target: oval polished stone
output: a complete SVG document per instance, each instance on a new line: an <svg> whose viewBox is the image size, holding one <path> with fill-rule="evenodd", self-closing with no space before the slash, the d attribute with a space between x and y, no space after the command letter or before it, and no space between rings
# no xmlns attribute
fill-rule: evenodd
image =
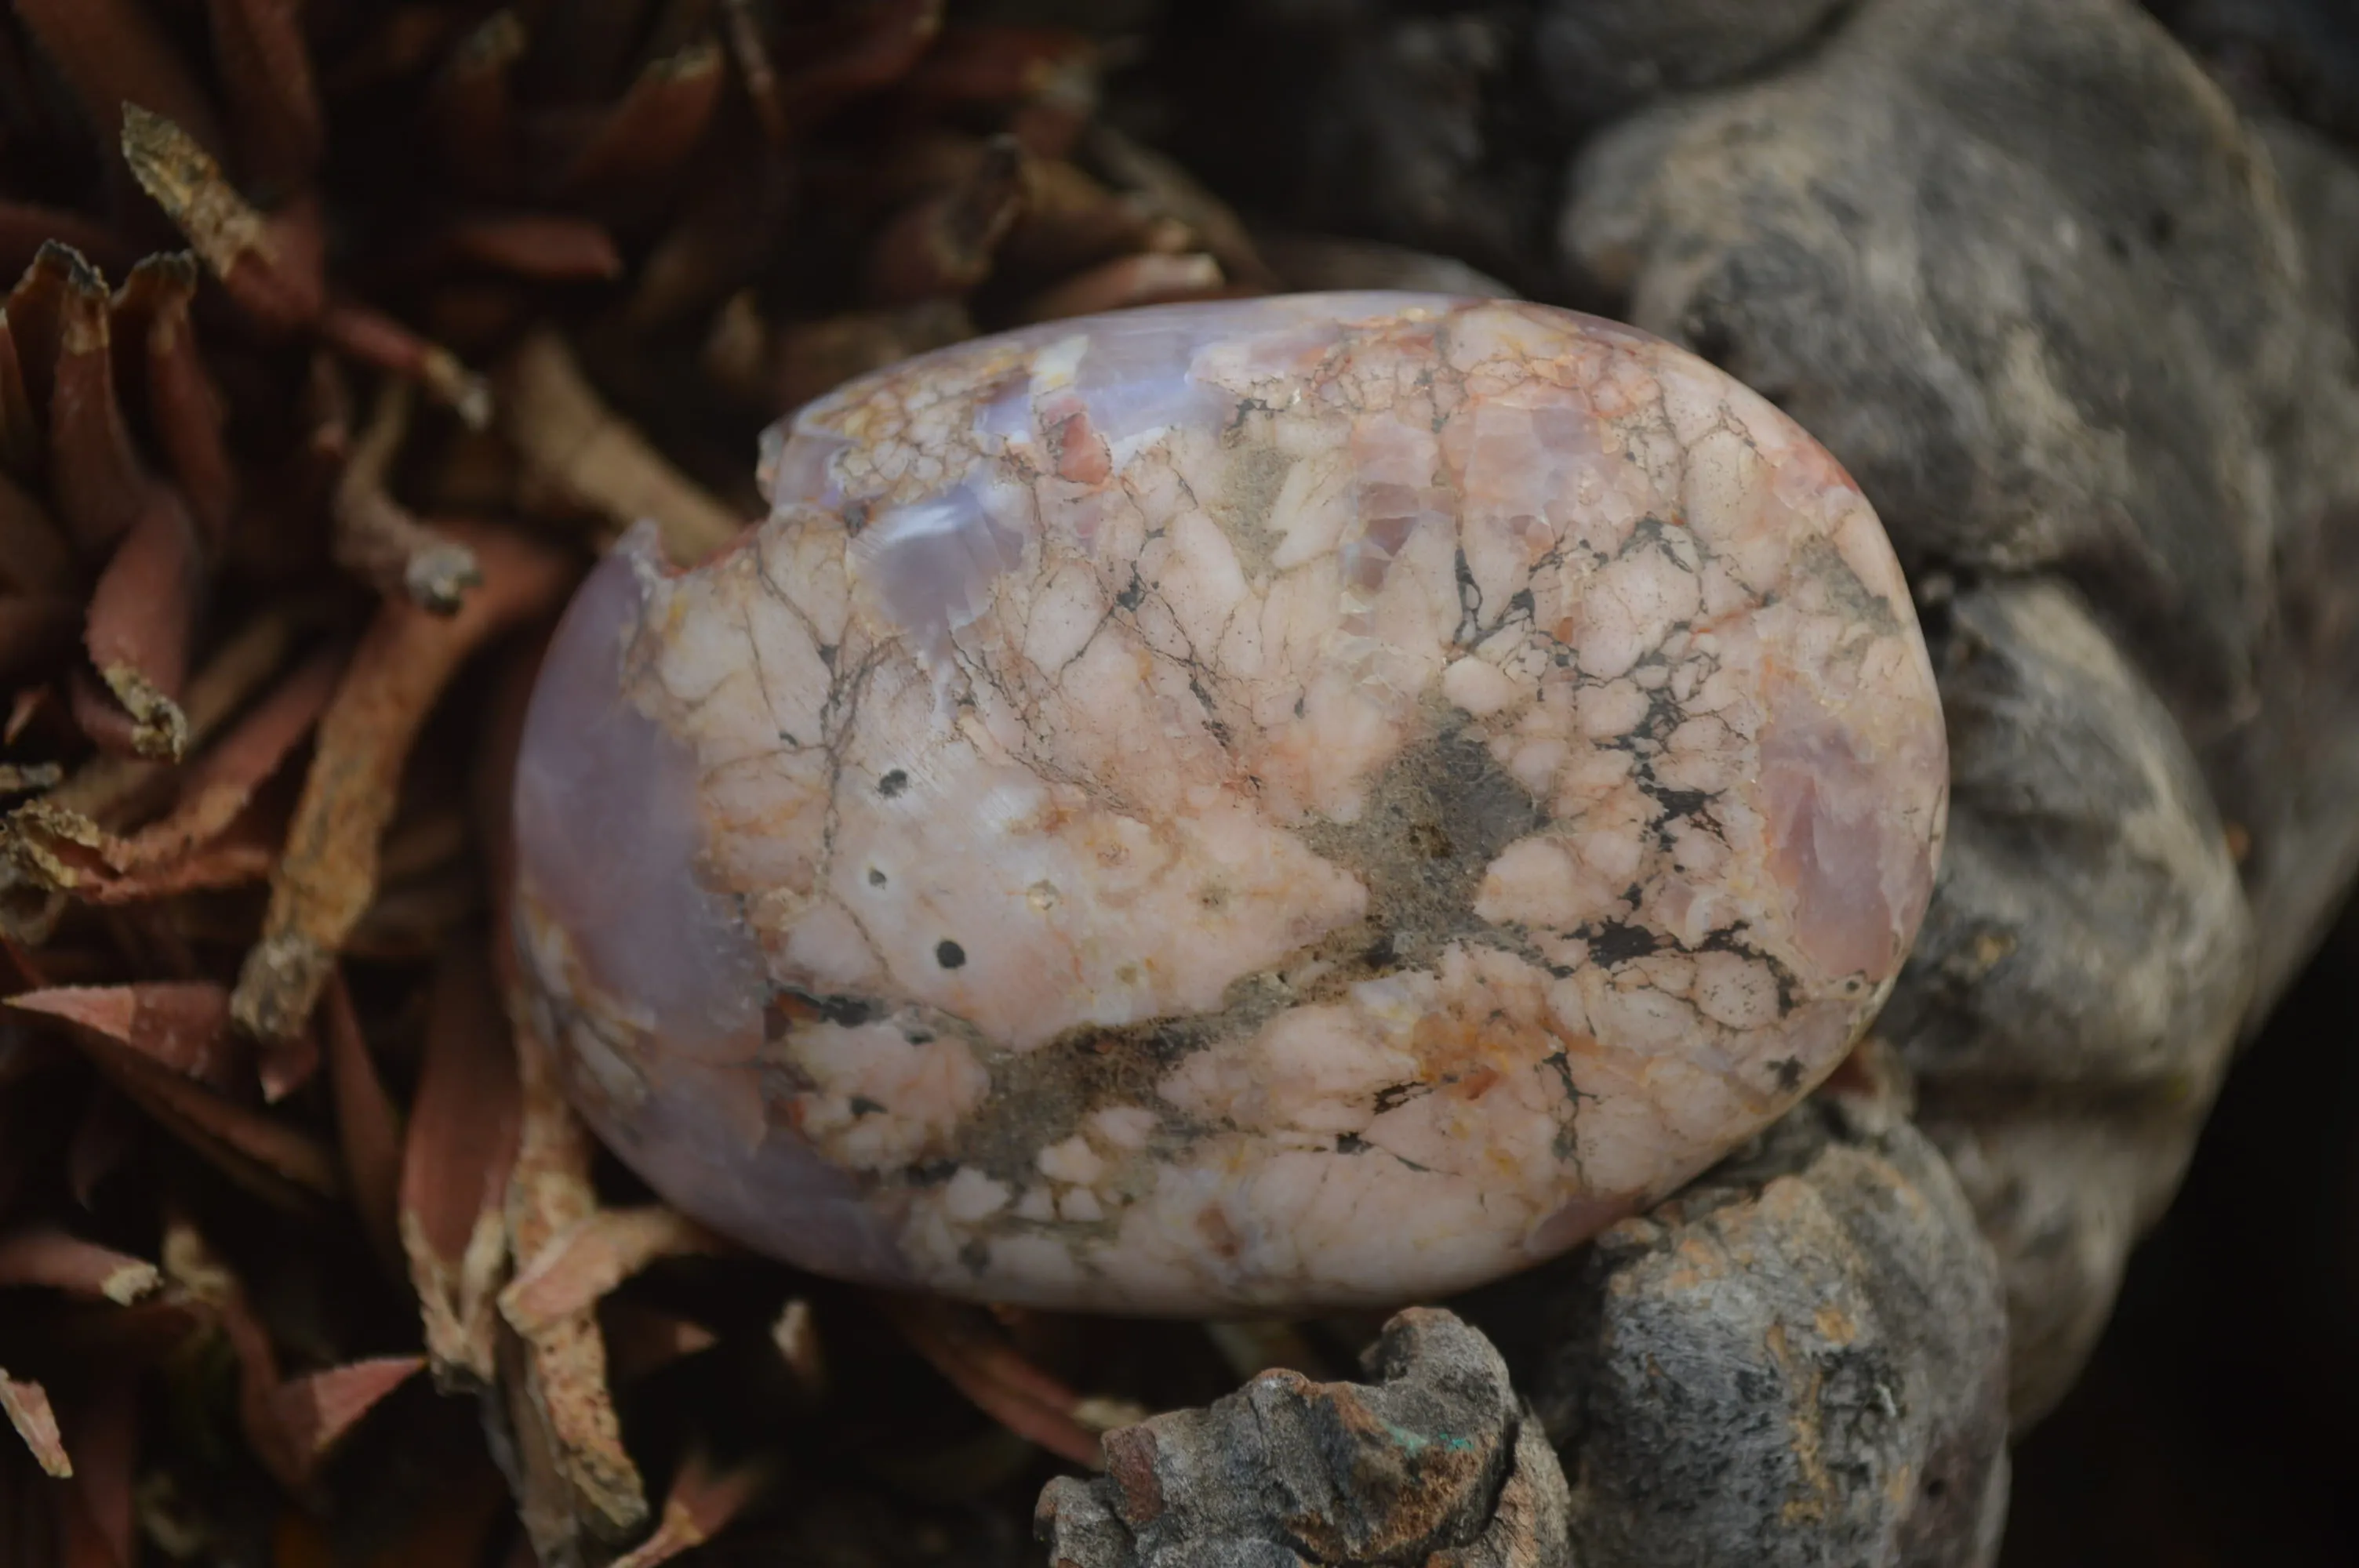
<svg viewBox="0 0 2359 1568"><path fill-rule="evenodd" d="M667 572L639 536L592 575L550 649L519 762L517 939L577 1104L622 1156L677 1206L756 1247L829 1274L988 1299L1116 1311L1204 1314L1396 1303L1462 1288L1552 1255L1672 1189L1792 1104L1841 1059L1886 996L1928 899L1945 810L1946 752L1933 681L1900 572L1872 510L1833 459L1770 404L1691 355L1624 326L1530 304L1365 293L1174 307L1055 324L962 345L854 383L799 413L765 458L775 515L696 570Z"/></svg>

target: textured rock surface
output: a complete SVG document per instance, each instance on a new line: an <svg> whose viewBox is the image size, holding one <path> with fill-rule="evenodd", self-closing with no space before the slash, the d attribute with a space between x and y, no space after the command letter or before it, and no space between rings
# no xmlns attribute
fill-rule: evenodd
<svg viewBox="0 0 2359 1568"><path fill-rule="evenodd" d="M1868 7L1819 55L1770 83L1641 115L1585 149L1563 232L1571 259L1629 291L1634 318L1698 342L1826 432L1876 496L1906 560L1966 580L2049 574L2078 588L1962 597L1958 658L1948 659L1962 852L1943 880L1930 943L1897 994L1889 1031L1924 1076L1928 1117L1953 1152L2007 1265L2022 1359L2014 1382L2021 1419L2060 1396L2104 1322L2126 1248L2168 1197L2251 999L2273 996L2351 871L2355 829L2349 588L2354 483L2348 339L2317 330L2323 299L2265 146L2171 40L2128 7L2093 0L2035 6L1895 0ZM2229 880L2230 842L2245 850L2242 899Z"/></svg>
<svg viewBox="0 0 2359 1568"><path fill-rule="evenodd" d="M1374 1385L1315 1384L1293 1372L1268 1372L1207 1410L1170 1413L1107 1434L1107 1476L1092 1481L1056 1479L1042 1495L1038 1526L1054 1568L1304 1568L1304 1564L1413 1564L1422 1568L1571 1568L1565 1478L1540 1427L1522 1407L1498 1354L1481 1335L1439 1309L1412 1309L1394 1318L1364 1359Z"/></svg>
<svg viewBox="0 0 2359 1568"><path fill-rule="evenodd" d="M1670 1203L1607 1231L1555 1291L1540 1338L1549 1358L1528 1387L1566 1465L1576 1560L1633 1567L1694 1563L1960 1565L1987 1562L1996 1548L2006 1498L2006 1319L1973 1214L1940 1156L1894 1108L1860 1098L1821 1095Z"/></svg>
<svg viewBox="0 0 2359 1568"><path fill-rule="evenodd" d="M1835 1063L1884 997L1928 893L1946 786L1940 727L1908 595L1871 512L1815 442L1743 386L1644 334L1561 311L1399 295L1313 297L1111 317L966 346L855 385L803 413L771 469L777 517L737 549L678 579L625 551L592 580L550 655L518 772L522 932L592 1120L674 1202L749 1241L822 1270L1005 1299L1172 1312L1399 1301L1473 1283L1553 1253L1669 1190L1781 1110Z"/></svg>

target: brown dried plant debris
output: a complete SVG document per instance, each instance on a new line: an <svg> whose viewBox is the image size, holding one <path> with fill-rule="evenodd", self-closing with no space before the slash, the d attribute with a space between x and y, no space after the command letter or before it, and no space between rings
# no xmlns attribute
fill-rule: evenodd
<svg viewBox="0 0 2359 1568"><path fill-rule="evenodd" d="M396 1532L409 1558L650 1563L745 1531L792 1491L908 1536L898 1487L958 1497L1020 1530L1023 1491L1057 1460L1085 1465L1147 1386L1130 1363L1071 1360L965 1313L908 1303L895 1334L863 1299L737 1254L628 1183L567 1108L548 1049L506 1016L505 779L536 647L593 547L649 517L681 562L723 548L759 509L753 463L761 427L848 376L1020 319L1140 300L1225 295L1268 280L1234 217L1170 166L1095 123L1102 49L1072 33L969 23L940 0L15 0L0 16L9 157L1 162L0 539L0 1314L11 1418L76 1477L27 1503L37 1568L211 1555L268 1540L285 1563L344 1556L356 1522L398 1509L395 1465L325 1459L366 1411L387 1444L433 1400L411 1379L482 1395L483 1443L449 1450L451 1486ZM39 1470L23 1453L0 1468L0 1512ZM495 1454L514 1497L496 1519L483 1500Z"/></svg>

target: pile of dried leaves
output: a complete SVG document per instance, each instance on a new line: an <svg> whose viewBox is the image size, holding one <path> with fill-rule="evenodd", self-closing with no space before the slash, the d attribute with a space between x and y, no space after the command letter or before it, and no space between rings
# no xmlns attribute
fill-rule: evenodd
<svg viewBox="0 0 2359 1568"><path fill-rule="evenodd" d="M509 1033L501 903L505 772L541 638L598 546L643 515L692 558L756 513L752 456L760 427L844 376L984 329L1131 303L1253 290L1268 280L1236 222L1160 158L1093 121L1101 58L1075 36L962 22L933 0L14 0L0 53L0 1400L20 1441L0 1441L0 1563L26 1563L662 1561L712 1536L849 1563L1019 1559L1042 1479L1098 1459L1097 1433L1154 1407L1200 1402L1274 1357L1316 1366L1317 1346L883 1302L729 1252L611 1169L557 1099L537 1045Z"/></svg>

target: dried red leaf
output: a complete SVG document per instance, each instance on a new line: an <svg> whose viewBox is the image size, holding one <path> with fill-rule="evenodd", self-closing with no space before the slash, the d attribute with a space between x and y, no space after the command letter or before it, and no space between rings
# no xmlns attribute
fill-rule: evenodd
<svg viewBox="0 0 2359 1568"><path fill-rule="evenodd" d="M78 1524L88 1538L81 1543L84 1561L112 1568L129 1568L136 1563L134 1484L138 1433L138 1382L136 1368L116 1364L63 1413L62 1427L76 1464L72 1489L80 1516Z"/></svg>
<svg viewBox="0 0 2359 1568"><path fill-rule="evenodd" d="M1024 321L1043 321L1158 303L1223 297L1235 292L1227 285L1217 259L1207 254L1168 254L1150 253L1122 257L1079 275L1031 297L1019 314Z"/></svg>
<svg viewBox="0 0 2359 1568"><path fill-rule="evenodd" d="M39 501L0 473L0 593L24 593L40 596L69 596L75 592L80 578L62 534Z"/></svg>
<svg viewBox="0 0 2359 1568"><path fill-rule="evenodd" d="M400 1174L399 1230L438 1381L492 1380L495 1293L506 1263L506 1190L517 1146L520 1103L514 1052L487 965L473 943L452 947L436 972L429 999L423 1062L410 1115Z"/></svg>
<svg viewBox="0 0 2359 1568"><path fill-rule="evenodd" d="M1184 224L1136 198L1116 192L1069 162L1033 157L1025 168L1027 193L1024 213L1000 249L1004 265L1053 276L1133 252L1171 253L1190 248L1195 238Z"/></svg>
<svg viewBox="0 0 2359 1568"><path fill-rule="evenodd" d="M86 1212L94 1208L98 1189L122 1164L143 1132L135 1106L103 1082L93 1082L67 1151L68 1186L75 1200Z"/></svg>
<svg viewBox="0 0 2359 1568"><path fill-rule="evenodd" d="M169 1070L217 1088L230 1089L247 1077L248 1052L231 1032L227 992L220 986L205 981L153 981L114 986L54 988L20 992L0 1006L66 1023L78 1033L110 1042Z"/></svg>
<svg viewBox="0 0 2359 1568"><path fill-rule="evenodd" d="M1150 211L1177 220L1199 238L1201 247L1218 260L1225 275L1242 288L1258 292L1277 287L1277 279L1260 256L1245 227L1232 210L1171 157L1139 144L1101 122L1091 124L1082 141L1082 158L1093 171L1147 205Z"/></svg>
<svg viewBox="0 0 2359 1568"><path fill-rule="evenodd" d="M496 213L467 218L452 222L443 237L452 254L526 278L549 281L607 281L622 276L624 259L605 227L582 219L538 213Z"/></svg>
<svg viewBox="0 0 2359 1568"><path fill-rule="evenodd" d="M115 232L73 211L0 199L0 276L22 271L46 243L59 242L83 254L104 270L120 270L130 266L137 255Z"/></svg>
<svg viewBox="0 0 2359 1568"><path fill-rule="evenodd" d="M528 40L523 23L512 10L501 9L490 16L453 49L436 82L427 114L440 139L445 166L469 189L487 195L513 192L518 183L518 140L510 70L526 51Z"/></svg>
<svg viewBox="0 0 2359 1568"><path fill-rule="evenodd" d="M317 202L300 196L277 213L265 215L239 194L202 143L171 115L153 114L133 103L123 109L121 146L127 164L142 187L188 238L193 249L252 319L266 330L287 332L308 325L318 316L324 299L324 235Z"/></svg>
<svg viewBox="0 0 2359 1568"><path fill-rule="evenodd" d="M1027 194L1026 155L1013 137L994 137L960 182L919 200L889 222L871 245L866 274L868 293L882 304L904 304L936 296L966 294L989 276L996 249L1021 214Z"/></svg>
<svg viewBox="0 0 2359 1568"><path fill-rule="evenodd" d="M385 1088L343 980L339 974L328 987L321 1013L338 1141L352 1196L364 1232L387 1272L398 1278L403 1271L403 1252L397 1218L402 1174L402 1142L397 1112Z"/></svg>
<svg viewBox="0 0 2359 1568"><path fill-rule="evenodd" d="M618 1386L712 1346L719 1337L703 1325L676 1314L625 1300L609 1300L599 1303L599 1317L607 1350L610 1376Z"/></svg>
<svg viewBox="0 0 2359 1568"><path fill-rule="evenodd" d="M149 419L179 489L200 524L208 552L217 554L226 541L238 497L238 480L223 438L223 405L200 354L190 318L190 306L200 276L196 259L187 252L147 257L132 269L114 308L118 341L129 336L143 359Z"/></svg>
<svg viewBox="0 0 2359 1568"><path fill-rule="evenodd" d="M73 1466L62 1444L56 1418L46 1391L39 1383L16 1380L0 1368L0 1408L48 1475L60 1479L73 1476Z"/></svg>
<svg viewBox="0 0 2359 1568"><path fill-rule="evenodd" d="M111 693L133 720L130 743L139 756L176 761L185 754L190 740L189 721L178 700L185 687L191 641L206 588L202 548L192 520L176 492L159 483L150 483L139 517L99 579L91 599L84 644Z"/></svg>
<svg viewBox="0 0 2359 1568"><path fill-rule="evenodd" d="M328 977L334 955L375 895L380 839L394 813L403 762L429 712L465 657L501 629L554 611L574 576L571 561L511 532L454 523L450 532L474 549L484 580L452 616L439 616L406 601L389 600L379 609L321 724L318 745L282 860L272 879L272 899L260 941L247 957L233 1000L241 1025L259 1037L292 1035L301 1030Z"/></svg>
<svg viewBox="0 0 2359 1568"><path fill-rule="evenodd" d="M1030 1363L996 1335L978 1310L938 1300L880 1295L875 1298L904 1339L974 1404L1013 1432L1071 1462L1094 1468L1103 1467L1103 1452L1098 1431L1076 1418L1082 1400L1073 1391Z"/></svg>
<svg viewBox="0 0 2359 1568"><path fill-rule="evenodd" d="M556 184L559 191L573 199L611 199L641 191L678 171L704 135L719 103L725 77L722 49L710 39L699 39L669 55L649 61L624 95L603 118Z"/></svg>
<svg viewBox="0 0 2359 1568"><path fill-rule="evenodd" d="M504 1316L519 1334L532 1338L562 1319L584 1313L621 1282L660 1259L704 1254L723 1249L726 1244L669 1206L654 1205L627 1209L598 1209L557 1235L546 1247L523 1260L513 1281L501 1292L499 1303Z"/></svg>
<svg viewBox="0 0 2359 1568"><path fill-rule="evenodd" d="M145 110L178 122L199 146L218 157L226 147L212 104L144 6L132 0L14 0L15 9L82 102L90 122L105 138L133 113Z"/></svg>
<svg viewBox="0 0 2359 1568"><path fill-rule="evenodd" d="M774 149L785 146L791 130L770 45L753 0L721 0L723 27L729 50L738 68L740 78L765 138Z"/></svg>
<svg viewBox="0 0 2359 1568"><path fill-rule="evenodd" d="M0 462L8 471L29 482L41 472L46 442L35 410L19 345L26 323L12 319L7 311L0 311ZM49 344L53 363L54 339ZM13 296L8 309L16 308Z"/></svg>
<svg viewBox="0 0 2359 1568"><path fill-rule="evenodd" d="M0 679L16 679L25 673L51 665L71 646L83 615L81 604L73 599L48 595L0 594Z"/></svg>
<svg viewBox="0 0 2359 1568"><path fill-rule="evenodd" d="M214 66L227 94L245 168L249 177L267 186L288 189L308 180L318 168L324 148L324 124L302 30L300 0L212 0L209 6Z"/></svg>
<svg viewBox="0 0 2359 1568"><path fill-rule="evenodd" d="M147 1296L162 1286L162 1276L153 1264L43 1224L0 1237L0 1288L34 1286L125 1306Z"/></svg>
<svg viewBox="0 0 2359 1568"><path fill-rule="evenodd" d="M987 26L951 27L913 68L897 93L897 100L911 114L939 120L977 108L998 108L1011 112L1010 130L1027 149L1039 156L1060 158L1068 151L1097 104L1098 51L1085 37L1059 28Z"/></svg>
<svg viewBox="0 0 2359 1568"><path fill-rule="evenodd" d="M282 603L260 612L223 643L189 685L183 704L192 746L202 743L283 666L294 644L298 626L305 612L301 605ZM45 804L78 814L99 825L130 819L152 805L160 786L170 782L164 765L141 759L102 756L79 770Z"/></svg>
<svg viewBox="0 0 2359 1568"><path fill-rule="evenodd" d="M423 1357L400 1356L367 1358L285 1381L271 1391L272 1422L285 1433L288 1444L300 1462L299 1478L307 1481L319 1462L370 1409L427 1365Z"/></svg>
<svg viewBox="0 0 2359 1568"><path fill-rule="evenodd" d="M60 276L58 341L49 404L49 488L61 519L80 551L93 557L126 535L150 507L151 481L133 442L114 388L108 292L104 280L78 253L55 243L44 247L35 267Z"/></svg>
<svg viewBox="0 0 2359 1568"><path fill-rule="evenodd" d="M62 311L78 254L64 246L46 241L10 291L1 319L5 320L16 354L35 429L39 430L38 419L48 414L62 327Z"/></svg>
<svg viewBox="0 0 2359 1568"><path fill-rule="evenodd" d="M234 729L185 770L175 804L164 817L100 850L110 865L123 871L167 863L196 850L223 832L250 806L255 792L310 730L335 690L348 651L339 644L318 649L238 722Z"/></svg>
<svg viewBox="0 0 2359 1568"><path fill-rule="evenodd" d="M772 1473L767 1461L757 1459L719 1471L700 1453L690 1453L673 1479L655 1531L634 1550L615 1559L610 1568L652 1568L707 1541L760 1496Z"/></svg>
<svg viewBox="0 0 2359 1568"><path fill-rule="evenodd" d="M825 36L803 41L801 48L781 52L810 63L779 81L777 96L798 125L814 124L853 100L899 81L932 45L942 27L944 0L878 0Z"/></svg>
<svg viewBox="0 0 2359 1568"><path fill-rule="evenodd" d="M680 473L635 430L605 408L560 337L545 330L529 339L511 356L501 373L501 427L524 457L527 482L594 509L618 532L647 517L657 523L670 557L683 564L701 558L736 536L745 521Z"/></svg>

